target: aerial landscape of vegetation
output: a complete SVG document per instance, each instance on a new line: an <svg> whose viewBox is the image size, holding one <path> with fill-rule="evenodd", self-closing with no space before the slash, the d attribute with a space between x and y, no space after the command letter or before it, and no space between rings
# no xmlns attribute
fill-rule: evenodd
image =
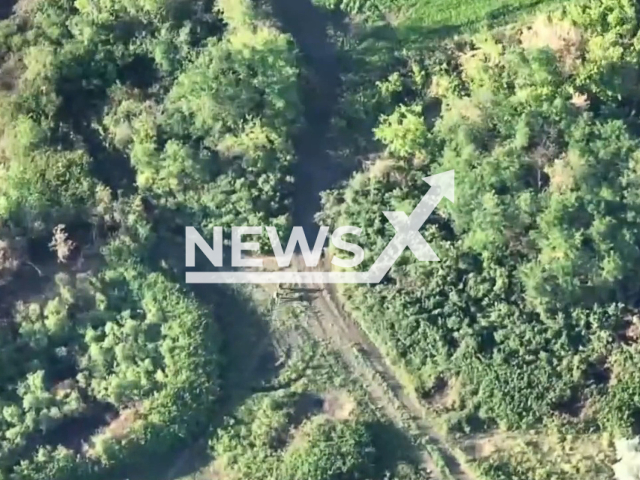
<svg viewBox="0 0 640 480"><path fill-rule="evenodd" d="M630 0L104 0L4 0L0 10L0 480L640 480L640 3ZM185 282L185 227L194 226L209 241L213 227L274 226L284 242L295 225L314 235L319 227L358 226L365 259L354 271L367 271L396 234L384 212L411 213L430 188L422 179L445 171L455 171L455 202L443 200L419 230L440 260L423 263L407 248L379 284L194 285ZM275 256L265 235L258 255L268 264ZM327 257L317 269L329 270L331 255L344 255L327 242Z"/></svg>

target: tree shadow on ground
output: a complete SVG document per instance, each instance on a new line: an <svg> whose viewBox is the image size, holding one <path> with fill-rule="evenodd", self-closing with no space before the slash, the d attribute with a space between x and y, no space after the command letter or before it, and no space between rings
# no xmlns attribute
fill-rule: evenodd
<svg viewBox="0 0 640 480"><path fill-rule="evenodd" d="M354 165L343 162L332 154L331 124L338 105L343 64L339 50L330 37L329 31L344 29L344 18L337 14L316 6L309 0L264 0L283 31L292 36L301 54L302 73L300 85L300 97L303 105L304 123L293 139L296 158L292 173L295 179L292 206L293 225L302 227L308 238L315 238L319 232L314 218L321 209L321 193L336 187L338 183L348 178L355 169Z"/></svg>
<svg viewBox="0 0 640 480"><path fill-rule="evenodd" d="M388 421L369 422L366 427L372 439L372 443L376 453L374 460L375 468L375 478L381 480L389 477L388 475L396 472L400 465L407 465L419 470L421 463L421 457L420 452L410 437L404 432Z"/></svg>
<svg viewBox="0 0 640 480"><path fill-rule="evenodd" d="M14 6L17 2L17 0L0 0L0 20L6 19L6 18L10 17L13 13Z"/></svg>
<svg viewBox="0 0 640 480"><path fill-rule="evenodd" d="M243 289L232 286L203 284L185 286L203 306L209 309L221 336L221 376L220 397L210 418L203 419L201 435L182 449L161 459L155 459L152 466L148 465L144 472L128 472L128 478L136 480L173 480L195 474L211 462L207 441L232 413L259 389L270 384L277 378L282 367L279 363L279 355L268 324L254 299ZM184 280L184 244L182 240L165 237L155 242L148 256L153 268L181 284ZM198 264L201 271L211 270L211 265Z"/></svg>

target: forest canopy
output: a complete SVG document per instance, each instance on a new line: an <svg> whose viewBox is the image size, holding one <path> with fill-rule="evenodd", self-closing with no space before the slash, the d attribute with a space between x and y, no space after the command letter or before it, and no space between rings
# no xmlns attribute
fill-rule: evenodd
<svg viewBox="0 0 640 480"><path fill-rule="evenodd" d="M298 69L291 39L258 17L248 2L221 2L212 13L203 12L204 4L189 2L120 3L116 2L37 2L29 16L16 15L3 22L3 31L20 31L2 37L6 88L2 100L3 157L11 160L3 163L0 206L2 217L11 227L33 229L36 224L48 228L72 218L89 217L106 195L103 187L128 192L134 189L163 212L165 223L209 225L226 224L239 218L255 225L273 221L282 228L288 223L289 170L292 159L290 136L295 130L300 109L297 94Z"/></svg>

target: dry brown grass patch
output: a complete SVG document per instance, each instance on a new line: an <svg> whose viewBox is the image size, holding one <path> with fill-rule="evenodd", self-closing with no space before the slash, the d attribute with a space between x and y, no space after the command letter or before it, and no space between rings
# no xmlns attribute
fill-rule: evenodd
<svg viewBox="0 0 640 480"><path fill-rule="evenodd" d="M379 157L369 161L367 171L369 176L374 179L383 179L388 178L391 173L393 172L397 165L397 161L393 159L386 157Z"/></svg>
<svg viewBox="0 0 640 480"><path fill-rule="evenodd" d="M552 191L560 193L564 191L571 190L575 184L575 172L568 155L564 155L557 159L552 163L545 167L545 171L549 177L549 184Z"/></svg>
<svg viewBox="0 0 640 480"><path fill-rule="evenodd" d="M461 405L461 395L463 386L462 381L458 378L456 378L449 382L448 382L447 386L442 393L439 398L440 404L448 409L458 409Z"/></svg>
<svg viewBox="0 0 640 480"><path fill-rule="evenodd" d="M8 240L0 240L0 285L2 285L9 281L14 273L18 270L24 259L24 246L14 241Z"/></svg>
<svg viewBox="0 0 640 480"><path fill-rule="evenodd" d="M116 416L109 418L110 423L92 438L92 444L95 445L103 438L121 439L126 437L126 436L133 425L140 417L140 413L142 409L142 402L137 402L128 408L123 410Z"/></svg>
<svg viewBox="0 0 640 480"><path fill-rule="evenodd" d="M10 93L15 92L20 77L24 71L25 68L24 64L18 56L10 56L0 67L0 90Z"/></svg>
<svg viewBox="0 0 640 480"><path fill-rule="evenodd" d="M554 52L560 61L565 74L572 73L578 64L584 48L584 37L580 29L569 22L553 19L548 16L544 15L537 18L535 22L529 27L525 28L520 35L520 41L524 48L530 48L534 49L543 48L549 48Z"/></svg>
<svg viewBox="0 0 640 480"><path fill-rule="evenodd" d="M580 110L585 110L589 108L590 102L587 94L582 93L578 92L574 92L572 96L571 102L574 106Z"/></svg>
<svg viewBox="0 0 640 480"><path fill-rule="evenodd" d="M510 432L496 431L481 435L471 436L461 442L461 448L469 457L480 461L488 458L503 459L511 463L519 465L525 470L535 471L540 465L549 465L555 473L563 472L563 478L576 478L592 480L606 478L598 476L598 472L607 471L614 460L613 450L610 439L606 435L594 434L568 435L550 430L537 430L524 432Z"/></svg>
<svg viewBox="0 0 640 480"><path fill-rule="evenodd" d="M14 14L23 18L28 19L34 14L36 9L38 5L42 0L18 0L14 6L13 9Z"/></svg>
<svg viewBox="0 0 640 480"><path fill-rule="evenodd" d="M344 391L335 391L327 393L323 397L324 402L322 411L325 415L335 420L343 421L351 418L356 409L356 403L348 393Z"/></svg>
<svg viewBox="0 0 640 480"><path fill-rule="evenodd" d="M236 473L229 469L226 465L224 459L218 457L207 470L204 477L211 480L241 480L241 477Z"/></svg>
<svg viewBox="0 0 640 480"><path fill-rule="evenodd" d="M72 378L65 380L58 383L52 388L51 392L55 397L60 398L71 392L77 388L77 382Z"/></svg>

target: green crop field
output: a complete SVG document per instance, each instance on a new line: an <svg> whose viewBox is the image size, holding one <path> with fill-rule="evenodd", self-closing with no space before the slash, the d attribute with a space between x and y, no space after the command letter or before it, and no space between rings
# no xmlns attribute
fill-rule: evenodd
<svg viewBox="0 0 640 480"><path fill-rule="evenodd" d="M408 0L403 2L389 2L395 5L389 5L387 11L394 12L400 22L412 25L419 25L433 27L464 26L494 20L499 21L530 10L538 6L549 2L542 2L538 0L475 0L471 1L465 0Z"/></svg>
<svg viewBox="0 0 640 480"><path fill-rule="evenodd" d="M383 0L379 1L335 0L318 0L317 3L327 8L341 10L348 14L365 17L370 20L383 20L398 26L422 27L426 30L433 29L457 30L465 27L505 23L523 14L529 13L539 8L544 8L561 2L554 0Z"/></svg>

